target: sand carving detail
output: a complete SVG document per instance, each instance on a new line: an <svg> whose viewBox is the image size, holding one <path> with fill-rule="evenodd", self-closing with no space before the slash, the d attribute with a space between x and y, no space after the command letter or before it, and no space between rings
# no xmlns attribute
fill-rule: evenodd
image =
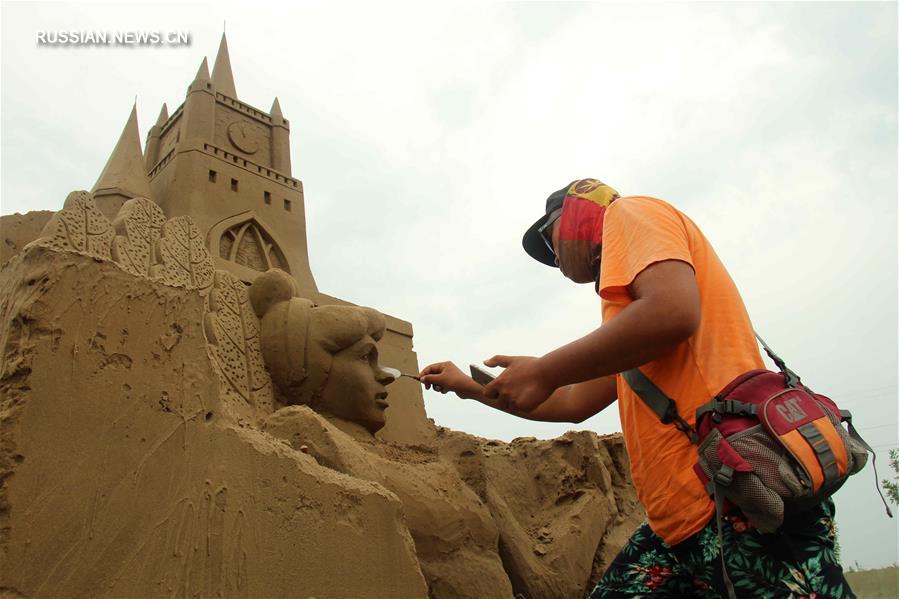
<svg viewBox="0 0 899 599"><path fill-rule="evenodd" d="M203 295L212 287L215 268L198 229L188 216L180 216L167 221L162 228L162 235L156 244L156 264L151 268L152 278L160 278L164 283L175 286L199 289Z"/></svg>
<svg viewBox="0 0 899 599"><path fill-rule="evenodd" d="M200 232L189 217L183 216L167 220L159 207L146 198L133 198L124 204L112 223L98 210L90 193L83 191L69 193L62 210L53 215L38 238L25 247L42 247L56 251L77 253L112 262L131 274L161 281L168 285L199 290L203 296L211 289L215 270L212 259L203 242Z"/></svg>
<svg viewBox="0 0 899 599"><path fill-rule="evenodd" d="M255 219L251 219L231 226L221 235L219 249L219 253L221 258L260 272L264 272L273 268L287 271L286 265L279 248Z"/></svg>
<svg viewBox="0 0 899 599"><path fill-rule="evenodd" d="M394 381L393 375L382 369L379 363L377 341L381 339L386 329L386 319L374 309L355 306L317 306L309 300L298 296L298 283L285 272L273 268L258 278L250 288L249 297L256 315L260 317L260 348L283 404L305 404L320 412L359 423L373 434L386 424L387 395L386 386Z"/></svg>
<svg viewBox="0 0 899 599"><path fill-rule="evenodd" d="M210 354L222 380L228 383L222 387L226 395L234 396L252 407L256 411L270 412L272 408L272 396L271 381L265 367L259 345L259 328L257 319L251 307L245 284L228 272L219 270L215 274L213 287L209 297L209 310L205 316L205 331Z"/></svg>
<svg viewBox="0 0 899 599"><path fill-rule="evenodd" d="M96 207L90 194L85 191L77 191L69 194L66 199L62 210L54 214L41 233L40 237L26 246L44 247L56 251L67 251L86 255L105 260L111 260L111 246L115 234L109 221Z"/></svg>
<svg viewBox="0 0 899 599"><path fill-rule="evenodd" d="M90 193L83 191L69 193L62 210L54 214L41 233L28 247L43 247L55 251L76 253L115 263L129 274L150 279L171 286L198 290L201 296L209 296L204 326L209 354L220 379L223 395L241 405L249 406L254 419L270 412L272 400L271 381L265 369L260 352L258 320L251 309L245 285L226 271L216 271L198 229L189 217L183 216L167 220L160 206L145 198L134 198L124 203L112 223L97 209Z"/></svg>
<svg viewBox="0 0 899 599"><path fill-rule="evenodd" d="M113 222L113 227L117 233L112 246L112 259L122 268L135 276L150 276L154 248L161 235L166 218L161 208L153 202L144 198L134 198L123 205Z"/></svg>

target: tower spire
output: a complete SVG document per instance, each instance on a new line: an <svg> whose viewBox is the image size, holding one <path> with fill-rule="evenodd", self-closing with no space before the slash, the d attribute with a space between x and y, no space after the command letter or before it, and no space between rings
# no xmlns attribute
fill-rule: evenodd
<svg viewBox="0 0 899 599"><path fill-rule="evenodd" d="M167 105L163 103L156 122L149 130L144 151L144 156L146 171L149 172L159 159L159 146L162 127L168 121L169 117Z"/></svg>
<svg viewBox="0 0 899 599"><path fill-rule="evenodd" d="M270 116L274 119L283 119L283 115L278 98L276 96L270 110Z"/></svg>
<svg viewBox="0 0 899 599"><path fill-rule="evenodd" d="M166 102L162 106L157 120L156 125L160 127L168 120L169 116Z"/></svg>
<svg viewBox="0 0 899 599"><path fill-rule="evenodd" d="M232 72L226 37L225 33L223 32L212 73L212 80L216 90L232 98L237 99L237 96Z"/></svg>
<svg viewBox="0 0 899 599"><path fill-rule="evenodd" d="M270 115L272 119L272 167L282 173L290 176L291 172L290 152L289 143L289 123L284 119L278 98L275 97L270 111Z"/></svg>
<svg viewBox="0 0 899 599"><path fill-rule="evenodd" d="M208 65L208 61L205 56L197 72L195 77L194 82L207 81L210 79Z"/></svg>
<svg viewBox="0 0 899 599"><path fill-rule="evenodd" d="M137 113L135 104L119 139L92 191L96 193L105 190L117 190L132 197L144 197L149 198L151 194L148 179L146 175L138 128Z"/></svg>

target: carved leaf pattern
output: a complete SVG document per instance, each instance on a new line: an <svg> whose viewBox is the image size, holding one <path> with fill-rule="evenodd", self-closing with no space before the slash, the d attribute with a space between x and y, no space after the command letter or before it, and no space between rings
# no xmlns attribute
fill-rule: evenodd
<svg viewBox="0 0 899 599"><path fill-rule="evenodd" d="M111 260L110 247L115 234L109 221L96 207L90 193L86 191L71 192L67 197L62 210L53 215L36 240L28 245L32 247L44 247L58 251L67 251L86 255L105 260Z"/></svg>
<svg viewBox="0 0 899 599"><path fill-rule="evenodd" d="M206 248L199 231L191 219L185 215L168 220L162 227L162 237L156 241L156 264L151 269L151 273L154 278L160 278L165 284L199 289L202 295L208 292L213 283L214 268L212 259Z"/></svg>
<svg viewBox="0 0 899 599"><path fill-rule="evenodd" d="M226 385L226 394L239 397L256 410L271 411L271 381L264 365L259 343L259 325L250 303L245 284L228 272L215 270L214 284L210 294L209 311L206 316L205 329L211 353Z"/></svg>
<svg viewBox="0 0 899 599"><path fill-rule="evenodd" d="M62 210L56 213L44 228L40 237L27 246L45 247L57 251L80 253L106 261L115 261L120 268L134 275L155 279L164 284L198 290L209 297L204 325L210 353L222 384L223 395L250 409L248 415L255 418L272 412L272 384L262 358L259 342L259 323L250 303L245 284L226 271L216 271L198 229L188 216L177 217L168 221L159 206L146 198L135 198L125 203L112 223L97 209L89 192L81 191L69 194Z"/></svg>
<svg viewBox="0 0 899 599"><path fill-rule="evenodd" d="M113 227L117 234L112 244L112 258L124 270L137 276L148 276L150 269L153 249L161 235L161 231L166 219L162 210L156 203L144 198L134 198L124 203L113 222Z"/></svg>

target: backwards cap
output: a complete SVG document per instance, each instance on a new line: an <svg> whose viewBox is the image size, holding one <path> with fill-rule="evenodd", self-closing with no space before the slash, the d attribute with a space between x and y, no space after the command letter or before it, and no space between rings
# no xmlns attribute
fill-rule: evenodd
<svg viewBox="0 0 899 599"><path fill-rule="evenodd" d="M585 178L574 181L567 186L553 193L547 198L545 214L536 221L525 233L522 240L523 249L534 259L549 266L555 266L555 256L546 245L538 232L539 228L548 220L550 214L560 208L567 208L572 207L572 211L582 212L593 217L589 220L594 222L598 221L598 230L592 231L591 236L596 242L601 243L602 226L602 217L609 204L620 195L616 190L596 179ZM577 234L577 230L571 232Z"/></svg>

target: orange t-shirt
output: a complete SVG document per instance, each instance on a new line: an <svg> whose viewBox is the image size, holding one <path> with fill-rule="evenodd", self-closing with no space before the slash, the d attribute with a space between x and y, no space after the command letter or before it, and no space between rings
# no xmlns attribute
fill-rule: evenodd
<svg viewBox="0 0 899 599"><path fill-rule="evenodd" d="M695 426L695 411L734 378L745 371L764 367L748 315L737 288L706 238L689 218L662 200L646 197L623 197L612 203L605 214L599 288L602 304L603 323L612 320L632 301L628 288L638 274L653 263L672 259L689 263L694 270L701 302L700 326L691 337L666 355L642 366L641 371L676 402L680 416ZM696 449L684 434L670 424L662 424L657 416L618 375L617 384L620 416L635 485L653 531L669 544L679 543L704 528L714 511L714 506L692 468L696 461Z"/></svg>

